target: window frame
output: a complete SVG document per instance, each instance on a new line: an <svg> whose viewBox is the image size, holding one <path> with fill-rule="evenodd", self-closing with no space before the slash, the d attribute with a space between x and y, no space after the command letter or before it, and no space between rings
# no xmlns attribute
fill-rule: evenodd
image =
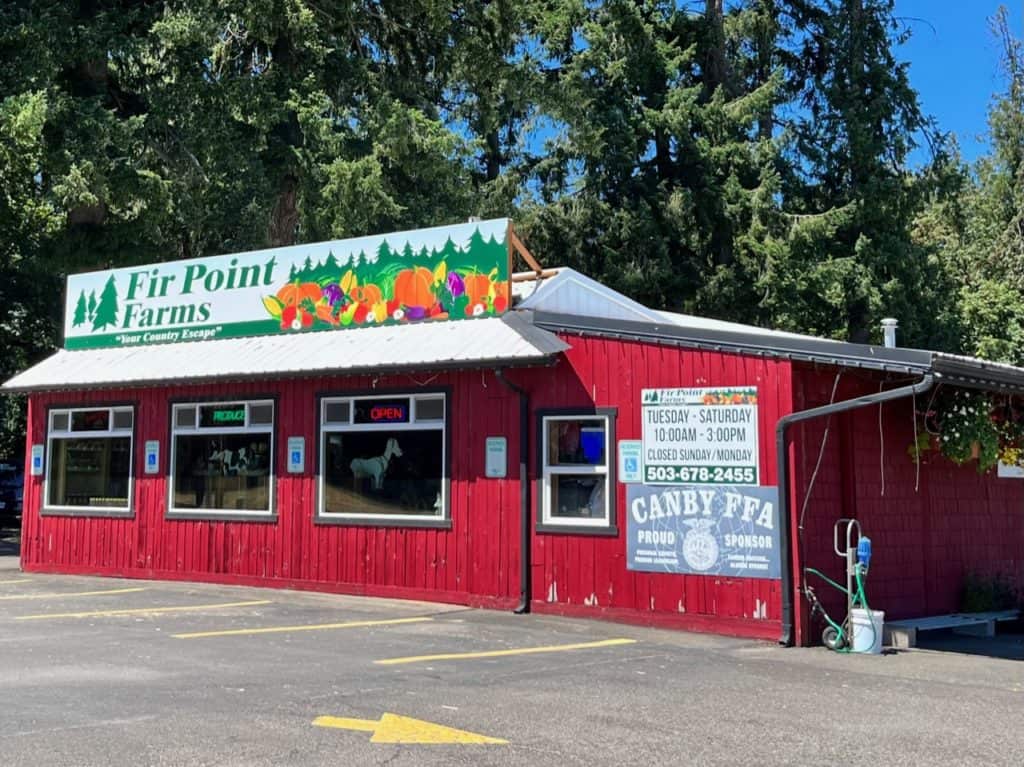
<svg viewBox="0 0 1024 767"><path fill-rule="evenodd" d="M39 516L62 516L134 518L136 456L137 402L102 402L93 404L53 404L46 407L45 440L45 452L41 502L39 506ZM128 502L126 507L52 505L49 500L54 439L100 439L123 438L127 436L129 441ZM72 431L71 426L73 412L107 410L109 414L108 428L103 431ZM132 425L130 429L113 429L114 411L130 411L132 415ZM54 413L68 413L68 426L66 430L54 431L52 425Z"/></svg>
<svg viewBox="0 0 1024 767"><path fill-rule="evenodd" d="M617 537L619 533L617 523L618 504L617 500L618 488L616 472L617 451L616 430L617 408L580 407L540 409L536 410L536 479L537 511L535 529L536 533L545 533ZM578 421L583 420L603 420L605 425L605 463L602 469L587 464L555 466L548 466L548 424L563 421ZM605 517L596 519L583 517L576 518L556 516L551 513L551 478L560 475L577 476L582 475L605 476Z"/></svg>
<svg viewBox="0 0 1024 767"><path fill-rule="evenodd" d="M451 504L451 418L452 396L451 386L413 389L376 389L355 391L325 392L317 394L316 417L316 467L317 475L314 524L369 527L452 529ZM440 514L433 516L404 514L388 515L370 513L350 513L328 512L324 509L326 497L324 463L326 459L325 440L329 433L352 433L397 430L402 431L420 431L433 428L441 433L442 453L442 466L441 486L442 502ZM404 423L358 424L354 422L354 402L358 400L405 398L410 399L410 422ZM416 398L441 399L444 404L444 414L441 419L418 422L414 419ZM327 404L349 401L349 419L347 425L328 424L324 422Z"/></svg>
<svg viewBox="0 0 1024 767"><path fill-rule="evenodd" d="M276 493L277 469L277 432L279 405L277 395L241 394L236 396L203 397L171 400L168 404L168 435L165 518L171 520L243 521L276 523L278 518ZM188 508L178 509L174 507L176 448L176 437L180 434L187 436L195 436L225 434L268 434L270 442L268 449L268 511L226 509L202 509ZM202 427L197 425L200 421L200 408L207 406L218 406L232 403L243 404L246 409L246 425L241 427L228 426ZM269 424L249 425L250 405L270 405L272 409L272 418ZM190 427L179 427L175 421L178 409L195 407L196 411L194 425Z"/></svg>

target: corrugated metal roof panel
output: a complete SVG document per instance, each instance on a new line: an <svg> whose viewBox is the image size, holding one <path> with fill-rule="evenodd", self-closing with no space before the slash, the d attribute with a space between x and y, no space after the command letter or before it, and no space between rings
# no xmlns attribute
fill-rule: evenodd
<svg viewBox="0 0 1024 767"><path fill-rule="evenodd" d="M749 325L709 318L660 310L656 313L673 324L692 329L701 330L740 332L782 339L807 339L817 341L833 341L831 339Z"/></svg>
<svg viewBox="0 0 1024 767"><path fill-rule="evenodd" d="M555 275L546 279L523 284L542 288L525 295L524 287L513 288L513 295L521 299L517 305L520 309L607 319L612 320L657 322L662 319L657 313L621 293L590 278L570 268L564 267L555 270Z"/></svg>
<svg viewBox="0 0 1024 767"><path fill-rule="evenodd" d="M570 347L552 333L533 326L522 314L510 313L502 317L306 333L76 351L62 350L4 383L4 391L52 390L153 384L170 381L183 382L300 375L306 373L347 373L496 365L542 363Z"/></svg>

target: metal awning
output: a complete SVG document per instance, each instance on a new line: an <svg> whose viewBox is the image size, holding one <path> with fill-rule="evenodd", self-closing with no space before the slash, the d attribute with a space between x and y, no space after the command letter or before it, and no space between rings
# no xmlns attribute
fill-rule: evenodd
<svg viewBox="0 0 1024 767"><path fill-rule="evenodd" d="M0 389L9 392L85 389L151 385L337 374L343 375L464 368L502 367L547 364L570 346L552 333L532 325L525 313L511 312L501 317L329 331L75 351L61 350L6 382Z"/></svg>

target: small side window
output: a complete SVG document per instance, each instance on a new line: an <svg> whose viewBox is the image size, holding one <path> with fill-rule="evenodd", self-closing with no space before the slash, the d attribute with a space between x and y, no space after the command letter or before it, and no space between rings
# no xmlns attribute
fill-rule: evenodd
<svg viewBox="0 0 1024 767"><path fill-rule="evenodd" d="M615 522L613 474L609 458L614 443L612 415L607 414L542 415L540 424L541 448L540 452L541 528L572 528L613 531Z"/></svg>

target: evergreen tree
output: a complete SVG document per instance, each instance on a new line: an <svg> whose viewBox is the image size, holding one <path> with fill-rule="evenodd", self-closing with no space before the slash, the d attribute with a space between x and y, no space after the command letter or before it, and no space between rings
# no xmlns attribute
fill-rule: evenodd
<svg viewBox="0 0 1024 767"><path fill-rule="evenodd" d="M915 217L914 230L916 241L935 255L947 274L946 300L940 305L954 307L956 316L945 324L955 331L948 348L994 360L1024 365L1024 47L1011 32L1005 8L1000 10L992 20L993 31L1002 49L1002 69L1006 79L1005 90L994 98L989 114L990 152L968 168L955 152L940 157L929 169L930 194L927 206Z"/></svg>
<svg viewBox="0 0 1024 767"><path fill-rule="evenodd" d="M108 279L102 291L93 321L93 330L101 330L117 324L118 300L115 278L111 275Z"/></svg>
<svg viewBox="0 0 1024 767"><path fill-rule="evenodd" d="M707 4L705 15L695 16L671 2L610 0L584 5L565 0L547 22L544 55L558 64L558 79L547 88L546 108L564 129L548 142L544 158L536 160L537 194L524 205L523 233L536 253L556 253L567 263L652 306L759 320L760 282L775 246L772 241L782 226L777 213L778 181L774 167L779 160L773 140L756 136L756 123L775 102L780 83L776 75L757 85L739 76L744 70L730 56L748 56L749 40L742 38L751 9L744 2L725 12L720 1Z"/></svg>
<svg viewBox="0 0 1024 767"><path fill-rule="evenodd" d="M906 37L890 33L895 27L892 0L823 0L803 18L803 49L797 70L804 85L800 97L805 110L788 125L795 139L790 149L794 153L782 195L793 226L787 250L767 290L772 315L781 325L860 342L880 339L878 321L885 316L899 317L905 343L928 346L936 335L934 316L918 307L931 304L936 278L926 253L913 243L909 225L921 202L921 189L904 165L918 135L927 135L933 128L920 109L905 68L897 62L892 49Z"/></svg>
<svg viewBox="0 0 1024 767"><path fill-rule="evenodd" d="M449 236L438 254L438 258L450 263L459 257L460 251Z"/></svg>
<svg viewBox="0 0 1024 767"><path fill-rule="evenodd" d="M88 308L88 316L90 321L94 320L96 315L97 307L97 303L95 291L91 291L89 296L87 308Z"/></svg>
<svg viewBox="0 0 1024 767"><path fill-rule="evenodd" d="M87 317L87 306L84 291L81 291L77 301L72 322L74 328L85 324Z"/></svg>

